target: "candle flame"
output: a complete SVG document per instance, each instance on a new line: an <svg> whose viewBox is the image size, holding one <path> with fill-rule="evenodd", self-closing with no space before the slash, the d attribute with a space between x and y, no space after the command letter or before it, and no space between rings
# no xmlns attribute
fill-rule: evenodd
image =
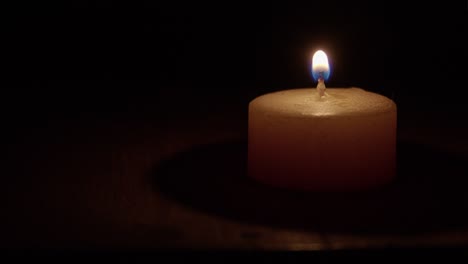
<svg viewBox="0 0 468 264"><path fill-rule="evenodd" d="M312 76L316 82L320 79L327 80L328 80L330 73L330 69L327 56L324 51L320 50L319 50L314 53L312 60Z"/></svg>

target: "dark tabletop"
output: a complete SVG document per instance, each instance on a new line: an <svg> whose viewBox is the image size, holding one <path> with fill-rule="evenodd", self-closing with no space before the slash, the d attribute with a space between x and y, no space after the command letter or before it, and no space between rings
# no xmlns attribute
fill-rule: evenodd
<svg viewBox="0 0 468 264"><path fill-rule="evenodd" d="M468 154L467 127L447 118L417 118L418 112L399 117L398 164L398 176L393 183L380 189L357 193L305 193L277 189L258 184L245 175L246 155L246 111L239 107L226 112L181 114L169 120L161 118L161 113L129 115L125 118L99 117L68 120L58 119L21 130L19 125L8 149L5 183L7 198L2 220L2 246L16 248L157 248L309 250L468 246L468 206L466 161Z"/></svg>

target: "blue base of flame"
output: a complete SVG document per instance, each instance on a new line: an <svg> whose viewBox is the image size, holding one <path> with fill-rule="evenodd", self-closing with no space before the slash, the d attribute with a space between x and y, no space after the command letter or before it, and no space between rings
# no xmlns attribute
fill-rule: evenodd
<svg viewBox="0 0 468 264"><path fill-rule="evenodd" d="M314 80L317 81L321 78L322 79L325 81L327 81L329 79L330 75L330 70L323 71L317 70L312 70L311 72Z"/></svg>

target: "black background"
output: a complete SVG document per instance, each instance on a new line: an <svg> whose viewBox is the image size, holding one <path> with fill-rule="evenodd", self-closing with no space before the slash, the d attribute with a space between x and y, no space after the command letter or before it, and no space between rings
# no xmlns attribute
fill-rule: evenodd
<svg viewBox="0 0 468 264"><path fill-rule="evenodd" d="M285 89L314 86L309 69L312 53L319 48L326 51L332 64L332 72L327 87L343 87L356 86L385 95L395 100L398 106L400 120L408 119L409 113L418 112L421 119L430 119L443 115L466 129L467 49L467 22L468 6L466 1L438 1L416 4L391 1L322 1L265 3L213 2L146 1L131 4L114 1L93 1L75 0L62 4L16 4L10 9L6 8L2 17L3 71L1 104L4 139L14 149L19 142L18 153L27 148L29 143L22 143L24 134L35 134L35 128L53 127L64 122L80 120L77 124L90 125L82 120L133 119L146 118L163 129L170 123L157 121L197 118L202 119L214 113L247 120L247 108L250 101L261 94ZM18 190L29 182L34 183L34 175L18 175L18 185L5 185ZM4 174L4 179L16 177L19 167L14 167ZM22 153L13 158L20 159L29 153ZM15 214L11 213L11 223L16 223ZM7 149L7 156L14 152Z"/></svg>
<svg viewBox="0 0 468 264"><path fill-rule="evenodd" d="M356 86L388 96L396 101L401 112L407 109L423 109L464 110L462 95L466 91L467 27L467 4L463 1L451 4L438 1L410 6L406 2L383 1L330 1L286 2L258 4L148 1L131 4L125 4L115 1L80 1L58 5L51 4L15 7L4 16L4 37L7 69L2 97L5 115L14 119L31 120L80 117L106 113L115 116L137 113L152 112L163 113L166 118L175 113L206 113L225 109L227 105L235 105L238 110L246 110L249 101L263 93L292 88L314 86L309 70L311 55L316 49L325 49L332 64L332 72L328 87L343 87Z"/></svg>

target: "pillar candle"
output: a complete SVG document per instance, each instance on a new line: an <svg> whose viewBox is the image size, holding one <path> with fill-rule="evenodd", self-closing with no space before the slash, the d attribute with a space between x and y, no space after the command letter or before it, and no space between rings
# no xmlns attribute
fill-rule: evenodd
<svg viewBox="0 0 468 264"><path fill-rule="evenodd" d="M346 191L363 190L383 185L391 181L396 175L396 136L397 114L396 104L387 97L359 88L332 88L324 90L320 85L323 77L328 75L322 72L317 78L320 83L316 88L289 89L259 96L250 102L248 118L248 175L261 183L284 188L317 191Z"/></svg>

